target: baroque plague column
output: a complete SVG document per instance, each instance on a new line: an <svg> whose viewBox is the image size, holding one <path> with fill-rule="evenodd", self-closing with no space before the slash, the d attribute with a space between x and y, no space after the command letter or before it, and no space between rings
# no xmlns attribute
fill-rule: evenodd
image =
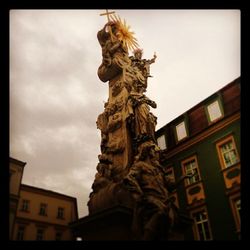
<svg viewBox="0 0 250 250"><path fill-rule="evenodd" d="M106 12L110 21L98 32L97 37L102 49L102 62L98 70L98 75L101 81L108 82L109 90L109 97L104 106L104 112L97 117L97 126L101 131L101 153L98 157L97 173L92 187L93 191L90 195L90 199L88 204L90 213L118 204L131 205L131 201L129 201L128 189L124 187L123 180L128 173L138 154L138 149L142 150L144 144L148 145L149 142L156 147L154 135L156 122L156 118L150 111L150 106L156 109L156 104L145 96L147 84L147 78L149 75L148 65L153 62L156 56L151 60L141 59L142 52L138 47L136 40L133 36L133 32L130 32L125 22L122 22L120 18L113 14L109 17L110 13ZM129 50L134 50L134 56L129 56Z"/></svg>
<svg viewBox="0 0 250 250"><path fill-rule="evenodd" d="M167 239L168 233L178 219L176 208L169 198L168 192L173 191L186 176L175 183L165 175L164 169L159 162L159 148L156 143L155 136L156 117L150 112L150 108L156 108L156 103L145 95L148 77L151 77L149 70L150 64L155 63L156 55L150 60L142 59L142 51L139 47L133 33L129 30L129 26L111 11L104 14L108 16L108 21L97 34L102 53L102 62L98 69L98 77L103 82L108 82L109 96L104 106L104 111L97 118L97 128L101 130L101 153L98 157L97 171L88 202L89 215L84 221L89 221L104 211L111 211L120 206L128 208L133 211L133 220L131 224L132 239L150 240L155 239ZM112 239L112 234L118 230L114 229L106 238ZM133 56L129 56L129 50L133 50ZM90 227L86 226L86 233L90 232ZM97 226L93 226L93 232L96 233ZM98 235L103 238L104 231Z"/></svg>

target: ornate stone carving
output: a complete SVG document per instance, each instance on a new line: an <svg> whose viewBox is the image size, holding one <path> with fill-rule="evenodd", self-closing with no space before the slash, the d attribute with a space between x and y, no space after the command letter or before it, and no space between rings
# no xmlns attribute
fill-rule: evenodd
<svg viewBox="0 0 250 250"><path fill-rule="evenodd" d="M118 113L116 113L113 115L109 117L108 127L108 131L111 132L112 132L121 127L122 125L122 115L119 111Z"/></svg>
<svg viewBox="0 0 250 250"><path fill-rule="evenodd" d="M142 50L136 50L133 56L129 56L129 48L134 48L138 47L136 40L125 23L122 23L120 19L111 16L111 20L97 33L97 37L102 49L102 62L98 69L98 75L101 81L105 82L109 80L109 97L104 106L104 112L97 117L97 126L101 131L102 138L101 145L101 155L99 155L99 162L97 166L97 173L92 187L93 191L90 195L90 199L88 203L90 213L96 212L111 206L120 202L122 197L118 195L129 191L129 197L134 200L135 206L132 208L135 210L134 229L138 239L163 239L167 234L167 232L175 222L177 212L175 207L169 198L169 193L178 185L165 176L164 170L159 162L159 150L155 140L155 127L158 119L150 112L150 107L156 108L156 103L148 98L145 94L147 87L147 79L151 76L149 70L149 65L155 62L156 54L151 60L142 59ZM131 200L126 198L122 203L131 206ZM179 182L185 178L183 177Z"/></svg>
<svg viewBox="0 0 250 250"><path fill-rule="evenodd" d="M122 81L117 81L112 87L112 94L114 97L118 95L121 91L124 86Z"/></svg>

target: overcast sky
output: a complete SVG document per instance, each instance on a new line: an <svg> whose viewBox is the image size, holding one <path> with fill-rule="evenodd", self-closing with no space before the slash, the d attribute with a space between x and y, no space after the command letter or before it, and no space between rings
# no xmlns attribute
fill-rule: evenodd
<svg viewBox="0 0 250 250"><path fill-rule="evenodd" d="M103 112L108 96L108 84L100 81L97 75L97 70L102 61L101 50L96 35L106 22L107 18L98 15L106 10L11 10L10 15L10 156L27 163L24 170L23 183L63 193L77 198L80 218L88 214L87 205L88 198L94 178L100 152L100 132L96 127L96 120L98 115ZM140 46L144 51L144 58L151 59L155 51L157 55L156 62L150 66L153 77L148 79L148 89L146 95L156 102L158 106L151 111L158 117L157 130L171 121L233 80L240 76L240 10L115 10L120 17L125 19L135 33Z"/></svg>

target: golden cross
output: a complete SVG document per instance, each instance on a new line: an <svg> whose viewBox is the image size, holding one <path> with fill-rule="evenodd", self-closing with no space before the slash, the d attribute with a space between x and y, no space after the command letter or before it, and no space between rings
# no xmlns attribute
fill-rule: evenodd
<svg viewBox="0 0 250 250"><path fill-rule="evenodd" d="M106 14L108 21L109 22L110 22L110 18L109 15L111 15L115 13L115 11L108 12L108 10L107 8L105 13L101 13L100 16L105 16ZM108 29L111 37L111 41L113 42L113 36L112 31L110 26L107 26L110 28Z"/></svg>
<svg viewBox="0 0 250 250"><path fill-rule="evenodd" d="M108 20L109 23L110 21L110 17L108 16L115 13L115 11L108 12L108 10L107 8L105 13L101 13L100 16L102 16L106 15Z"/></svg>

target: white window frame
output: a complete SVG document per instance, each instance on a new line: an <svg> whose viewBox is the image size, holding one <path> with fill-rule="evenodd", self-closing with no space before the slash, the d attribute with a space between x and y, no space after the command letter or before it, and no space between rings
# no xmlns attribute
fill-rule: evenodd
<svg viewBox="0 0 250 250"><path fill-rule="evenodd" d="M25 199L22 200L22 204L21 211L23 211L28 212L29 210L30 205L30 201Z"/></svg>
<svg viewBox="0 0 250 250"><path fill-rule="evenodd" d="M190 174L192 174L191 175L195 173L196 175L190 178L185 179L185 182L186 186L191 185L200 181L201 180L201 176L200 175L198 161L196 155L192 155L194 156L189 157L182 161L183 174L185 175ZM193 163L194 161L194 164L192 164L190 169L187 172L187 165L189 165L189 163Z"/></svg>
<svg viewBox="0 0 250 250"><path fill-rule="evenodd" d="M208 105L207 106L207 110L210 122L213 122L219 119L223 116L223 111L222 113L221 107L219 101L220 100L216 100Z"/></svg>
<svg viewBox="0 0 250 250"><path fill-rule="evenodd" d="M240 162L240 158L237 150L233 135L229 135L231 136L228 136L216 143L217 152L218 152L219 159L221 166L222 169L227 169L227 168L232 166L237 163ZM226 162L224 155L227 153L233 152L232 151L236 152L235 153L235 162L228 164ZM225 152L222 152L222 146L229 143L232 143L232 148ZM232 159L231 155L230 154L230 159Z"/></svg>
<svg viewBox="0 0 250 250"><path fill-rule="evenodd" d="M194 212L192 218L193 216L195 226L196 228L197 235L199 240L201 240L201 239L200 235L201 236L199 232L200 232L198 228L198 225L201 224L202 229L202 233L204 240L212 240L212 234L209 222L207 211L204 209L199 211ZM196 215L201 215L201 213L205 214L206 218L205 219L200 217L200 220L198 221L195 219L197 218ZM208 228L209 234L209 238L207 238L205 227L205 223L206 223Z"/></svg>
<svg viewBox="0 0 250 250"><path fill-rule="evenodd" d="M160 149L165 150L163 149L167 149L166 142L166 138L164 134L160 136L157 138L157 143L160 148Z"/></svg>
<svg viewBox="0 0 250 250"><path fill-rule="evenodd" d="M232 140L230 140L226 142L219 147L220 148L220 152L224 163L225 168L227 168L237 163L239 160L237 156L237 154L235 146ZM223 146L225 146L225 144L228 148L223 152ZM229 161L230 162L226 162L226 157L224 156L227 156ZM231 148L229 148L229 144L231 144Z"/></svg>
<svg viewBox="0 0 250 250"><path fill-rule="evenodd" d="M176 127L175 126L176 132L177 140L180 141L185 138L187 137L187 131L185 121L180 122Z"/></svg>

